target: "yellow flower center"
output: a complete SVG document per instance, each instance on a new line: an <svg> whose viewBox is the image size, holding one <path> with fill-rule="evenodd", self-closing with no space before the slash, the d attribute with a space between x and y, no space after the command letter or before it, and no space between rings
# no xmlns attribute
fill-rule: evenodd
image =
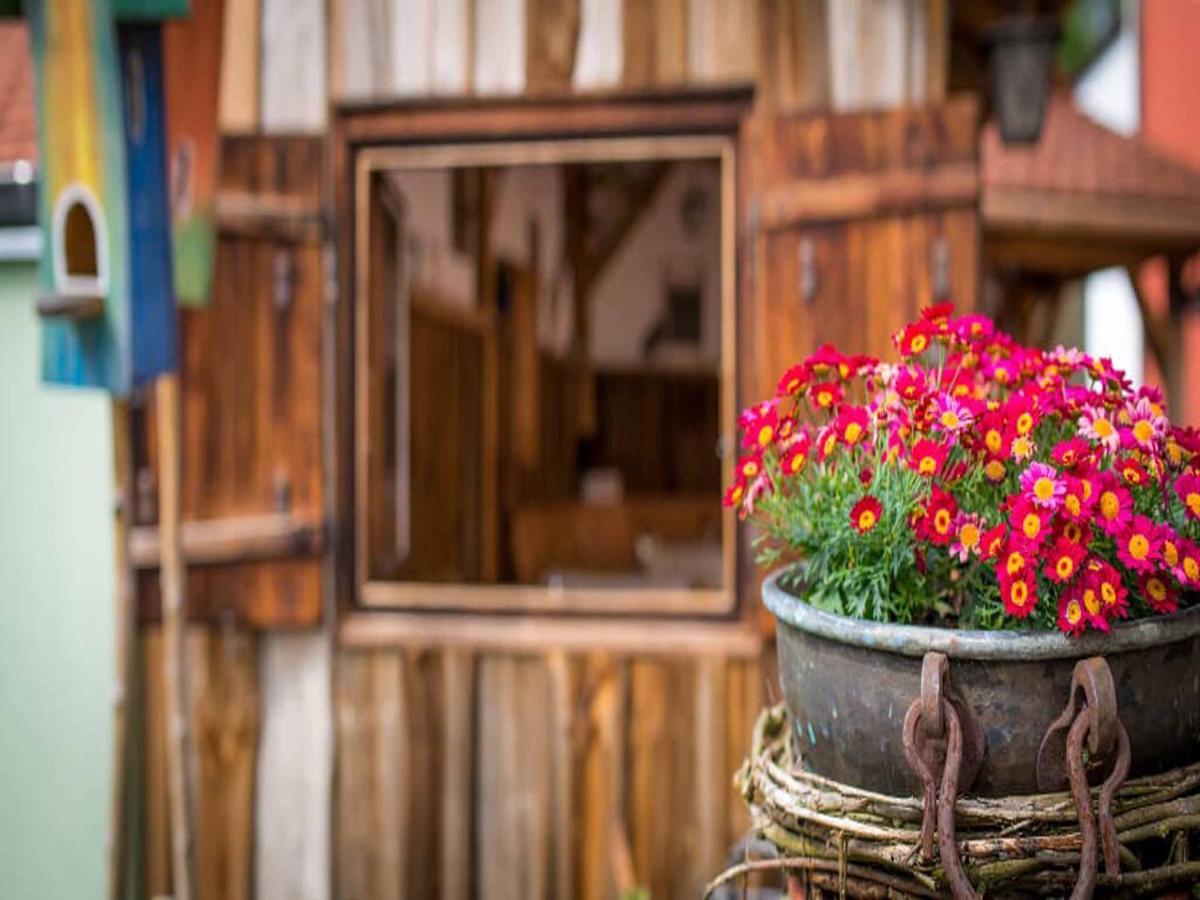
<svg viewBox="0 0 1200 900"><path fill-rule="evenodd" d="M1078 624L1082 617L1082 610L1077 600L1072 600L1067 604L1066 615L1067 621L1072 625Z"/></svg>
<svg viewBox="0 0 1200 900"><path fill-rule="evenodd" d="M951 429L956 429L960 423L960 418L953 410L947 410L942 413L940 420L944 428Z"/></svg>
<svg viewBox="0 0 1200 900"><path fill-rule="evenodd" d="M1086 608L1092 615L1098 614L1100 610L1100 602L1094 589L1090 588L1086 588L1083 592L1083 601Z"/></svg>
<svg viewBox="0 0 1200 900"><path fill-rule="evenodd" d="M1154 431L1150 423L1146 420L1142 419L1137 421L1132 430L1135 438L1140 443L1145 444L1150 442L1153 437Z"/></svg>
<svg viewBox="0 0 1200 900"><path fill-rule="evenodd" d="M873 528L877 521L875 513L870 510L865 510L860 513L858 521L858 526L861 531L867 531Z"/></svg>
<svg viewBox="0 0 1200 900"><path fill-rule="evenodd" d="M806 462L806 456L802 453L795 453L792 457L790 463L791 472L795 474L802 470Z"/></svg>
<svg viewBox="0 0 1200 900"><path fill-rule="evenodd" d="M1065 506L1069 513L1074 516L1079 516L1081 513L1081 501L1076 495L1070 494L1065 499Z"/></svg>
<svg viewBox="0 0 1200 900"><path fill-rule="evenodd" d="M1034 495L1040 500L1048 500L1054 497L1055 489L1055 484L1053 480L1047 477L1043 476L1035 480L1034 489Z"/></svg>
<svg viewBox="0 0 1200 900"><path fill-rule="evenodd" d="M1016 424L1016 428L1019 435L1027 435L1032 428L1033 424L1033 416L1028 412L1022 412L1018 418Z"/></svg>
<svg viewBox="0 0 1200 900"><path fill-rule="evenodd" d="M945 534L949 530L951 517L949 511L945 509L940 509L935 513L934 520L935 527L940 534Z"/></svg>
<svg viewBox="0 0 1200 900"><path fill-rule="evenodd" d="M1081 480L1082 494L1085 501L1091 498L1093 487L1091 480L1086 478Z"/></svg>
<svg viewBox="0 0 1200 900"><path fill-rule="evenodd" d="M847 443L853 445L858 441L862 433L862 427L856 422L851 422L845 427L844 437Z"/></svg>
<svg viewBox="0 0 1200 900"><path fill-rule="evenodd" d="M998 453L1002 446L1002 435L997 429L990 429L985 436L985 443L988 449L993 453Z"/></svg>
<svg viewBox="0 0 1200 900"><path fill-rule="evenodd" d="M1098 418L1093 421L1093 431L1102 439L1109 437L1114 433L1114 427L1108 419L1102 418Z"/></svg>
<svg viewBox="0 0 1200 900"><path fill-rule="evenodd" d="M1119 499L1115 493L1111 491L1106 491L1101 496L1099 504L1101 514L1107 520L1115 519L1119 513L1120 509L1120 504Z"/></svg>
<svg viewBox="0 0 1200 900"><path fill-rule="evenodd" d="M974 523L968 522L961 527L959 534L959 542L964 548L973 549L978 545L980 537L980 531Z"/></svg>
<svg viewBox="0 0 1200 900"><path fill-rule="evenodd" d="M1162 552L1163 558L1169 566L1177 566L1179 558L1177 545L1172 541L1168 539L1163 542Z"/></svg>
<svg viewBox="0 0 1200 900"><path fill-rule="evenodd" d="M1013 551L1009 555L1006 561L1006 571L1008 575L1013 576L1020 572L1025 567L1025 561L1023 555L1017 551Z"/></svg>
<svg viewBox="0 0 1200 900"><path fill-rule="evenodd" d="M918 468L919 474L932 474L936 471L937 463L936 459L932 456L923 456L919 462Z"/></svg>
<svg viewBox="0 0 1200 900"><path fill-rule="evenodd" d="M743 472L746 477L751 478L757 475L759 470L757 462L753 461L748 461L743 467Z"/></svg>
<svg viewBox="0 0 1200 900"><path fill-rule="evenodd" d="M1032 452L1032 443L1027 436L1019 436L1013 440L1012 450L1015 457L1020 460L1027 458Z"/></svg>
<svg viewBox="0 0 1200 900"><path fill-rule="evenodd" d="M740 501L743 495L743 487L739 485L735 486L730 496L731 501L736 504Z"/></svg>
<svg viewBox="0 0 1200 900"><path fill-rule="evenodd" d="M1156 577L1152 577L1146 581L1146 589L1151 598L1157 602L1164 600L1167 594L1166 586Z"/></svg>
<svg viewBox="0 0 1200 900"><path fill-rule="evenodd" d="M1200 565L1194 557L1186 557L1183 562L1183 567L1185 574L1189 580L1194 581L1200 578Z"/></svg>
<svg viewBox="0 0 1200 900"><path fill-rule="evenodd" d="M1071 558L1064 556L1059 559L1056 565L1056 571L1059 577L1064 580L1070 577L1075 568L1075 564Z"/></svg>
<svg viewBox="0 0 1200 900"><path fill-rule="evenodd" d="M758 435L758 442L760 446L767 446L771 441L775 432L772 426L765 425L760 428Z"/></svg>
<svg viewBox="0 0 1200 900"><path fill-rule="evenodd" d="M1187 507L1193 515L1200 516L1200 492L1192 491L1187 494L1185 500Z"/></svg>
<svg viewBox="0 0 1200 900"><path fill-rule="evenodd" d="M1115 604L1117 599L1117 595L1115 587L1110 582L1104 582L1101 586L1101 596L1106 606L1111 606Z"/></svg>
<svg viewBox="0 0 1200 900"><path fill-rule="evenodd" d="M1024 518L1022 522L1022 530L1025 536L1031 540L1035 539L1041 531L1042 523L1040 517L1034 513L1028 513Z"/></svg>
<svg viewBox="0 0 1200 900"><path fill-rule="evenodd" d="M984 471L986 476L993 482L997 482L1004 478L1005 472L1004 464L998 460L990 460L985 466Z"/></svg>
<svg viewBox="0 0 1200 900"><path fill-rule="evenodd" d="M911 351L914 353L921 353L927 346L927 338L923 335L916 335L911 342Z"/></svg>
<svg viewBox="0 0 1200 900"><path fill-rule="evenodd" d="M1023 581L1017 581L1012 584L1010 594L1010 598L1015 606L1021 607L1024 606L1028 598L1028 585Z"/></svg>
<svg viewBox="0 0 1200 900"><path fill-rule="evenodd" d="M818 392L818 403L821 407L826 408L832 404L833 398L832 392L825 390Z"/></svg>
<svg viewBox="0 0 1200 900"><path fill-rule="evenodd" d="M1149 550L1149 542L1144 535L1139 533L1132 536L1129 540L1128 545L1128 549L1132 557L1138 560L1143 560L1147 557Z"/></svg>

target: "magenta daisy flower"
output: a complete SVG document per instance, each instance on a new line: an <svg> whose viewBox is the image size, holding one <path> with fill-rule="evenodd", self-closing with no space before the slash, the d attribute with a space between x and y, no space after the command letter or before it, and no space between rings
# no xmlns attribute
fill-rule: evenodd
<svg viewBox="0 0 1200 900"><path fill-rule="evenodd" d="M1020 476L1020 486L1023 493L1032 503L1045 509L1057 509L1061 503L1066 492L1066 483L1051 465L1041 462L1033 462Z"/></svg>
<svg viewBox="0 0 1200 900"><path fill-rule="evenodd" d="M1106 472L1100 487L1094 509L1095 519L1100 528L1110 535L1114 535L1122 531L1131 518L1133 502L1130 492L1117 481L1110 472Z"/></svg>
<svg viewBox="0 0 1200 900"><path fill-rule="evenodd" d="M1134 516L1128 527L1117 538L1117 553L1120 560L1128 569L1141 573L1149 572L1155 569L1160 558L1161 541L1158 526L1143 515Z"/></svg>
<svg viewBox="0 0 1200 900"><path fill-rule="evenodd" d="M971 426L974 420L973 414L963 403L949 394L943 393L937 399L935 414L935 425L949 434L956 434Z"/></svg>

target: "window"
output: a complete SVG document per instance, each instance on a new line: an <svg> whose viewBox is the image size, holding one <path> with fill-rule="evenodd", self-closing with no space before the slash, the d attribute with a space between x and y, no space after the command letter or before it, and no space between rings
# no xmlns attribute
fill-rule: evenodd
<svg viewBox="0 0 1200 900"><path fill-rule="evenodd" d="M371 141L353 152L353 362L353 601L368 608L506 613L668 614L726 616L735 610L735 520L719 503L732 466L734 423L734 127L719 133L565 137L448 143Z"/></svg>

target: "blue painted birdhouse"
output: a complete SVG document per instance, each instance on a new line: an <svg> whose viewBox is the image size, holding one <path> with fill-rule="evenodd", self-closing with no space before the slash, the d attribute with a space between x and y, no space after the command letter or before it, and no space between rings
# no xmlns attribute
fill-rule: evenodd
<svg viewBox="0 0 1200 900"><path fill-rule="evenodd" d="M186 2L175 0L26 0L37 82L40 159L39 223L44 236L37 309L43 318L42 377L48 383L102 387L120 396L177 366L177 318L173 293L161 30L160 19L186 12Z"/></svg>

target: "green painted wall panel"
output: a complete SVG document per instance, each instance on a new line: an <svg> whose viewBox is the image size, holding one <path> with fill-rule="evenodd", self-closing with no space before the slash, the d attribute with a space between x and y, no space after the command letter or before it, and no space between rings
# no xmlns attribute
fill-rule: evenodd
<svg viewBox="0 0 1200 900"><path fill-rule="evenodd" d="M113 664L111 484L111 442L108 398L99 392L42 386L39 382L39 326L33 310L36 266L0 262L0 873L0 897L80 900L103 897L105 887L105 849L111 740L110 704Z"/></svg>

